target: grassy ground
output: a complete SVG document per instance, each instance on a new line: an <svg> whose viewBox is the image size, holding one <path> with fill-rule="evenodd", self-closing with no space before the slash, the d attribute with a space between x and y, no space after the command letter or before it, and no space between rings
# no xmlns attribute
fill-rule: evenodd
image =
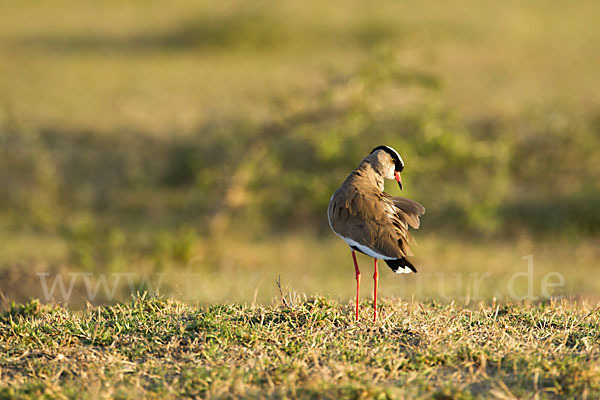
<svg viewBox="0 0 600 400"><path fill-rule="evenodd" d="M195 307L172 300L140 297L130 302L107 307L91 307L81 312L74 312L59 306L41 306L35 301L14 307L0 316L0 398L140 398L177 398L182 396L215 397L261 397L440 398L597 398L600 394L600 311L586 304L563 301L533 304L481 304L466 308L454 304L382 300L380 321L372 324L370 303L364 302L360 323L352 321L352 303L339 304L326 298L308 298L286 294L283 302L267 307L216 304L208 307Z"/></svg>
<svg viewBox="0 0 600 400"><path fill-rule="evenodd" d="M11 309L0 318L0 396L99 397L249 395L395 396L594 397L598 397L598 316L581 303L597 301L600 281L595 279L600 251L600 162L599 2L590 0L576 2L470 0L448 7L448 1L382 0L375 6L365 1L205 2L143 0L119 1L54 0L49 2L0 2L0 309ZM396 146L407 162L404 193L427 207L414 251L419 274L397 277L383 266L379 287L385 315L379 325L349 321L355 280L347 246L330 232L325 212L330 195L369 150L380 143ZM286 290L324 297L267 307L280 294L274 283L279 275ZM121 305L135 293L159 288L160 293L179 301L143 300ZM364 281L361 299L369 299L372 260L359 256ZM24 303L31 297L72 307L31 304L10 308L10 300ZM566 303L542 303L552 296L562 296ZM63 296L58 276L72 295ZM531 306L517 302L519 297L531 298Z"/></svg>

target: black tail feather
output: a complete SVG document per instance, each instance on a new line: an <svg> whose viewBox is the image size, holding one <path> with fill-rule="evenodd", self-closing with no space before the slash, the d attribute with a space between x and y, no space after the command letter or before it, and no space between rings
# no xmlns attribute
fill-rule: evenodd
<svg viewBox="0 0 600 400"><path fill-rule="evenodd" d="M405 258L399 258L401 259L388 260L384 260L389 267L396 273L399 269L405 269L407 268L416 273L417 271L413 264Z"/></svg>

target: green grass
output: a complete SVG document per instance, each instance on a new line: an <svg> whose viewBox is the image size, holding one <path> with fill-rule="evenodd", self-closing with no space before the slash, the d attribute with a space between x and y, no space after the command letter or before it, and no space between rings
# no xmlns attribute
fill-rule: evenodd
<svg viewBox="0 0 600 400"><path fill-rule="evenodd" d="M0 2L0 299L4 305L44 297L38 273L78 277L68 307L31 303L14 307L0 317L0 397L169 397L190 396L357 397L598 397L598 314L580 302L597 300L600 287L597 272L600 226L599 190L600 66L600 2L589 0L576 2L470 0L461 3L381 0L376 7L365 1L205 2L143 0L121 1L54 0L47 2ZM382 270L380 284L383 320L372 326L367 310L358 326L351 319L354 276L347 246L330 232L325 212L331 194L368 150L380 144L394 145L406 160L404 195L422 202L427 209L414 251L419 273L401 278ZM508 284L513 274L527 272L527 255L534 255L533 296L546 302L541 285L548 273L560 273L566 283L550 293L572 301L508 305ZM110 300L98 284L104 277L111 286L117 273L130 274L135 290L153 292L142 276L156 283L165 276L159 292L175 300L140 299L125 305L133 290L123 281ZM277 277L291 290L325 298L293 298L293 306L266 306L279 294L273 283ZM369 299L372 260L359 256L364 283L361 299ZM521 277L513 287L519 295L527 292L529 282ZM82 274L100 291L92 300Z"/></svg>
<svg viewBox="0 0 600 400"><path fill-rule="evenodd" d="M595 398L600 396L600 311L584 303L561 301L532 304L481 304L465 307L428 301L424 302L381 299L380 322L372 323L371 302L362 302L361 322L353 322L353 303L338 303L322 297L308 298L287 293L284 300L268 307L235 304L198 307L163 298L139 297L130 302L107 307L92 307L76 312L60 306L42 306L36 301L14 306L0 316L0 398L140 398L216 397L429 398Z"/></svg>

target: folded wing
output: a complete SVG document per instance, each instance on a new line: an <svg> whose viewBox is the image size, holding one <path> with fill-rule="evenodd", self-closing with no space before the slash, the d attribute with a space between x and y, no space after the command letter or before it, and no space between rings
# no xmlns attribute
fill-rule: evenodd
<svg viewBox="0 0 600 400"><path fill-rule="evenodd" d="M408 244L413 244L414 240L408 231L409 227L418 228L420 223L419 218L425 211L424 207L416 201L400 197L393 197L387 194L373 190L360 192L353 190L348 190L343 192L337 192L330 203L328 211L331 225L334 231L342 237L349 238L358 243L368 247L377 253L390 258L402 258L413 254Z"/></svg>

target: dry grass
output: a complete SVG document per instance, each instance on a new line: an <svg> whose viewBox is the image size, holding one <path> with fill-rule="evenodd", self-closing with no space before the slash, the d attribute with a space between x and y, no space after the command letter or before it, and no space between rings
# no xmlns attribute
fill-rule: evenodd
<svg viewBox="0 0 600 400"><path fill-rule="evenodd" d="M89 2L58 0L46 3L0 2L0 130L3 197L0 206L0 298L22 302L30 297L43 298L38 272L90 274L94 288L103 273L112 285L113 273L147 274L154 283L165 274L161 293L201 305L162 299L138 299L125 305L98 296L93 303L112 302L82 311L30 302L0 315L0 398L93 398L182 397L362 397L429 398L599 397L598 314L579 299L597 299L600 282L594 278L600 253L597 237L598 128L600 40L597 1L564 2L472 1L448 6L448 1L351 2L204 3L146 0ZM429 208L414 252L419 274L401 278L383 270L380 282L383 321L373 326L365 309L359 325L350 320L354 279L347 246L329 233L324 212L330 194L364 152L372 147L370 141L398 144L411 162L407 193ZM566 284L552 293L570 301L508 305L506 288L512 274L528 270L524 255L535 259L534 296L543 297L539 286L546 273L562 273ZM219 236L209 231L226 182L238 170L257 178L239 180L240 222ZM266 306L278 293L273 283L278 275L289 290L324 297L291 299L291 306ZM362 298L369 299L372 261L359 258L364 275ZM80 305L91 298L80 280L69 305ZM504 234L475 239L464 225ZM117 288L117 299L129 298L129 285ZM462 226L451 211L469 210ZM470 277L489 275L477 291ZM521 279L514 289L523 294L528 283ZM293 221L305 221L305 233Z"/></svg>
<svg viewBox="0 0 600 400"><path fill-rule="evenodd" d="M353 303L339 304L324 298L306 298L286 294L286 303L266 307L215 304L209 307L197 307L171 300L140 297L129 303L106 307L92 307L82 312L74 312L58 306L41 306L36 302L15 306L0 317L0 398L39 398L135 398L222 397L427 398L597 398L600 394L600 312L586 303L554 302L535 304L481 304L466 308L451 304L382 299L381 320L375 324L371 322L370 304L363 303L362 321L355 323L352 319Z"/></svg>

